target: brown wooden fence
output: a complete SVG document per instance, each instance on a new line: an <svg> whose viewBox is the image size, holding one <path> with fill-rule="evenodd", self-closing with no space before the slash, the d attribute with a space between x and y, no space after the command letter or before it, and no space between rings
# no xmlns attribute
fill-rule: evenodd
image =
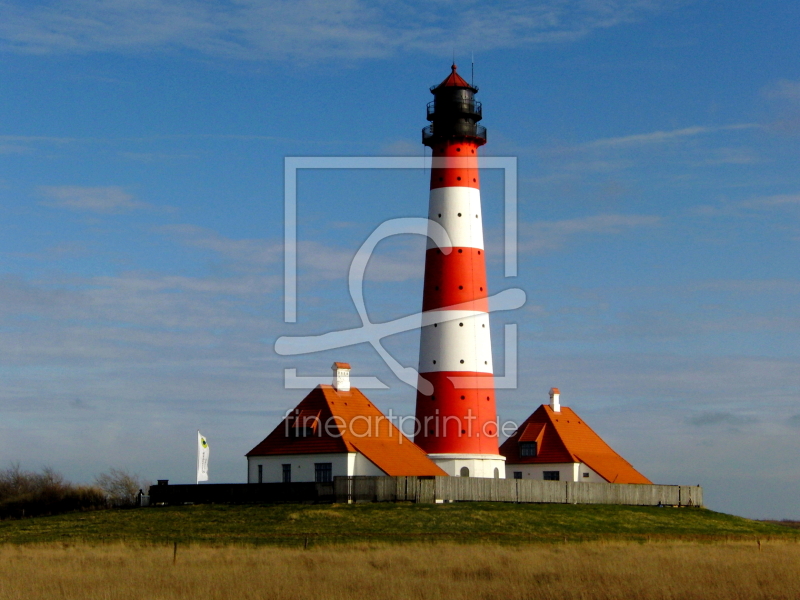
<svg viewBox="0 0 800 600"><path fill-rule="evenodd" d="M495 502L581 504L610 504L652 506L703 506L702 488L697 486L590 483L534 480L496 479L461 477L336 477L334 483L334 495L337 502L363 502L406 501L426 503L484 501Z"/></svg>
<svg viewBox="0 0 800 600"><path fill-rule="evenodd" d="M150 505L160 504L217 503L225 504L244 503L288 503L311 502L319 503L386 502L406 501L417 503L466 502L556 503L565 504L610 504L652 506L703 506L702 487L696 486L621 484L457 477L369 477L335 477L333 483L302 483L163 485L151 486L149 493Z"/></svg>

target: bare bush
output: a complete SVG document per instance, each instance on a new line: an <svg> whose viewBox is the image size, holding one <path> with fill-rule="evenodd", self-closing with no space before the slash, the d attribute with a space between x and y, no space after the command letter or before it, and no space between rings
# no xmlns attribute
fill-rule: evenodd
<svg viewBox="0 0 800 600"><path fill-rule="evenodd" d="M107 473L101 473L95 477L95 483L105 494L107 498L112 505L121 507L132 506L136 504L137 495L140 490L146 491L150 484L148 481L137 474L131 474L128 470L111 468Z"/></svg>
<svg viewBox="0 0 800 600"><path fill-rule="evenodd" d="M69 511L105 508L107 504L103 491L91 486L76 486L65 481L62 475L47 466L39 473L22 470L18 463L5 470L0 471L0 518L33 516L64 513Z"/></svg>

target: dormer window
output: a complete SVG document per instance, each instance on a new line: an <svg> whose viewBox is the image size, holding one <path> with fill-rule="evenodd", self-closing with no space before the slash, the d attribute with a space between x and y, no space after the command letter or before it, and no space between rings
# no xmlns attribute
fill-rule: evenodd
<svg viewBox="0 0 800 600"><path fill-rule="evenodd" d="M299 414L294 418L291 429L294 437L298 438L313 437L318 431L319 417L320 411L308 410L301 410ZM321 429L319 433L321 434Z"/></svg>
<svg viewBox="0 0 800 600"><path fill-rule="evenodd" d="M519 455L522 457L537 457L537 442L519 442Z"/></svg>

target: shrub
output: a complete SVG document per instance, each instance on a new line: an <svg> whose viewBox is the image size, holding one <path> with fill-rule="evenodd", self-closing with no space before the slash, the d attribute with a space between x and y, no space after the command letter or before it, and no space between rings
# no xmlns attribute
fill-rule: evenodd
<svg viewBox="0 0 800 600"><path fill-rule="evenodd" d="M122 507L134 506L136 503L136 498L139 490L146 490L150 485L148 481L137 474L131 474L125 469L119 469L111 468L108 473L103 473L95 477L95 485L104 492L107 499L113 506Z"/></svg>
<svg viewBox="0 0 800 600"><path fill-rule="evenodd" d="M62 475L49 468L45 468L39 473L21 470L18 464L0 472L0 518L52 515L72 511L105 508L109 505L102 490L93 486L76 486L65 481Z"/></svg>

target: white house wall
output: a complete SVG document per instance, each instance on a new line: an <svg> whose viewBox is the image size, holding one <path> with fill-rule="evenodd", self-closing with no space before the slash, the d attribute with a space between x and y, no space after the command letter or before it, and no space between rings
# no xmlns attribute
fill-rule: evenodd
<svg viewBox="0 0 800 600"><path fill-rule="evenodd" d="M269 483L282 482L282 465L291 464L291 482L315 482L315 463L332 463L332 476L353 476L358 475L381 476L386 474L360 453L322 453L320 454L278 455L248 457L248 483L258 483L258 465L263 467L262 483Z"/></svg>
<svg viewBox="0 0 800 600"><path fill-rule="evenodd" d="M556 463L550 464L537 463L533 464L506 464L506 477L510 479L514 477L514 472L522 472L522 478L527 479L544 480L544 471L559 471L560 475L560 481L566 481L596 483L606 482L606 480L589 467L583 463ZM588 477L584 477L584 473L588 473Z"/></svg>
<svg viewBox="0 0 800 600"><path fill-rule="evenodd" d="M354 456L354 462L352 475L357 476L384 476L387 474L378 467L365 456L359 452L351 455Z"/></svg>
<svg viewBox="0 0 800 600"><path fill-rule="evenodd" d="M496 478L504 478L506 473L504 457L499 455L495 456L491 455L473 455L465 454L461 455L449 454L429 454L430 459L450 476L460 476L462 468L467 468L470 477L491 478L495 478L495 470L498 472Z"/></svg>

